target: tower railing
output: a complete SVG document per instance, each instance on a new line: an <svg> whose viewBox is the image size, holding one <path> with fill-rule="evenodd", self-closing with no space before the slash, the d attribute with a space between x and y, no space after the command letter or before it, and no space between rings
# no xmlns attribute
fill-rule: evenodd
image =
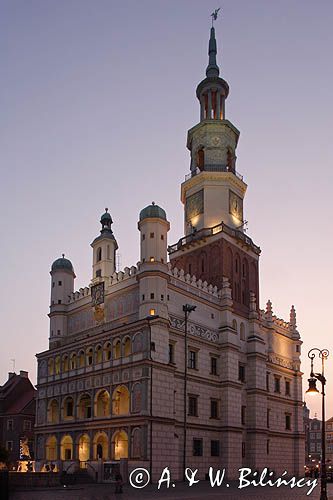
<svg viewBox="0 0 333 500"><path fill-rule="evenodd" d="M209 164L205 166L203 170L201 170L197 167L196 169L185 175L185 181L186 181L194 177L202 172L230 172L234 174L237 178L243 181L243 175L242 175L238 172L236 170L232 169L226 165L221 165Z"/></svg>

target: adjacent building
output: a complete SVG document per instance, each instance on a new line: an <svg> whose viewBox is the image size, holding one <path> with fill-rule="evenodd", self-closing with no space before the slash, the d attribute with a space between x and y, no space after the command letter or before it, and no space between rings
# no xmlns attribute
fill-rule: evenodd
<svg viewBox="0 0 333 500"><path fill-rule="evenodd" d="M0 386L0 444L10 452L9 457L11 464L15 465L18 461L23 459L34 458L34 427L35 421L36 391L29 379L28 372L21 370L19 374L13 373L9 373L8 379L4 385ZM30 457L26 454L30 453Z"/></svg>
<svg viewBox="0 0 333 500"><path fill-rule="evenodd" d="M188 131L187 146L190 153L190 171L181 186L181 199L184 205L184 236L176 243L169 246L168 235L170 225L165 210L153 202L141 211L138 220L140 258L137 264L116 273L117 241L112 229L112 219L108 210L101 216L101 232L92 242L92 278L87 287L75 291L75 274L73 265L64 255L53 263L51 269L51 286L49 350L38 354L38 389L36 442L37 468L54 461L61 468L90 465L96 469L102 461L127 459L129 469L144 467L151 471L154 481L168 465L175 480L183 477L184 465L199 469L198 477L204 478L209 466L226 467L229 478L237 478L239 467L246 466L256 469L267 467L279 473L287 469L290 474L302 475L304 465L304 447L302 377L300 367L301 339L297 329L295 308L291 307L289 322L279 319L273 312L270 300L263 311L259 306L259 265L260 249L246 232L243 206L247 185L236 169L236 151L240 132L227 118L226 108L229 86L219 75L215 31L212 26L209 43L209 61L205 77L199 84L196 92L200 107L200 122Z"/></svg>

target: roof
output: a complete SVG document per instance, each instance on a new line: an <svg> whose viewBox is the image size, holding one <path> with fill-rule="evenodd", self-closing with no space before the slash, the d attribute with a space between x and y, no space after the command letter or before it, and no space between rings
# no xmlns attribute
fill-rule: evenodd
<svg viewBox="0 0 333 500"><path fill-rule="evenodd" d="M153 202L152 203L152 204L148 206L141 210L140 215L139 217L140 221L147 218L157 218L162 219L166 221L167 219L165 210L160 207Z"/></svg>

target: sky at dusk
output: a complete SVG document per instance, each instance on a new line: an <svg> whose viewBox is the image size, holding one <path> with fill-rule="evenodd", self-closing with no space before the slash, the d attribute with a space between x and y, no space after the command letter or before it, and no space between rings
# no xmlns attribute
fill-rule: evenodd
<svg viewBox="0 0 333 500"><path fill-rule="evenodd" d="M199 121L199 106L194 90L205 73L211 12L220 5L215 1L179 0L116 1L112 0L0 0L0 54L2 65L0 76L0 155L1 177L0 187L1 267L0 311L1 319L0 384L4 383L15 359L16 371L27 370L36 382L35 354L48 348L48 317L51 263L64 252L73 263L77 277L75 287L88 286L91 278L92 252L90 244L100 231L99 217L108 206L114 220L113 229L119 245L120 267L135 265L139 259L139 235L137 224L139 211L153 200L165 209L171 224L169 243L175 243L183 234L183 211L180 199L180 185L189 170L189 153L186 148L186 131ZM249 235L262 249L260 272L262 309L270 297L275 315L288 321L291 304L296 306L298 328L303 340L302 354L305 391L309 372L307 353L311 347L327 348L332 352L327 364L327 417L333 416L332 268L333 248L332 214L333 204L333 130L332 1L288 0L224 0L216 28L220 74L231 85L225 115L241 132L237 155L237 168L248 185L244 206ZM307 399L312 411L320 413L320 398Z"/></svg>

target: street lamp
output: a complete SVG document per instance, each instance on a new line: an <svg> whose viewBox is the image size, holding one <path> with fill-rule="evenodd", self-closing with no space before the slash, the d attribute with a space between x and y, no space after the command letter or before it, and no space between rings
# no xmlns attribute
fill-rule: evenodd
<svg viewBox="0 0 333 500"><path fill-rule="evenodd" d="M183 447L183 479L185 483L186 477L185 471L186 467L186 458L187 424L187 352L188 348L187 343L187 331L188 317L191 312L195 311L196 307L195 305L187 304L183 305L183 309L185 321L184 330L185 328L184 342L185 340L184 363L184 421L184 427L183 432L184 436Z"/></svg>
<svg viewBox="0 0 333 500"><path fill-rule="evenodd" d="M325 423L325 391L326 379L324 375L324 364L329 355L329 351L326 349L321 350L317 348L313 348L308 352L308 356L311 360L311 369L310 378L308 379L309 385L309 389L305 392L308 394L315 394L319 393L319 392L316 386L317 379L322 385L322 392L321 390L322 398L322 443L321 466L321 489L320 500L328 500L327 493L327 486L326 463L326 446ZM313 361L316 356L316 352L318 357L322 360L322 369L321 373L313 373Z"/></svg>
<svg viewBox="0 0 333 500"><path fill-rule="evenodd" d="M153 373L152 352L151 329L151 321L159 318L159 315L151 314L145 318L148 323L149 333L149 337L148 342L150 366L151 366L150 371L150 419L151 417L150 426L150 482L152 482L152 476L153 456L152 458L153 450L153 446L152 442L153 434Z"/></svg>

